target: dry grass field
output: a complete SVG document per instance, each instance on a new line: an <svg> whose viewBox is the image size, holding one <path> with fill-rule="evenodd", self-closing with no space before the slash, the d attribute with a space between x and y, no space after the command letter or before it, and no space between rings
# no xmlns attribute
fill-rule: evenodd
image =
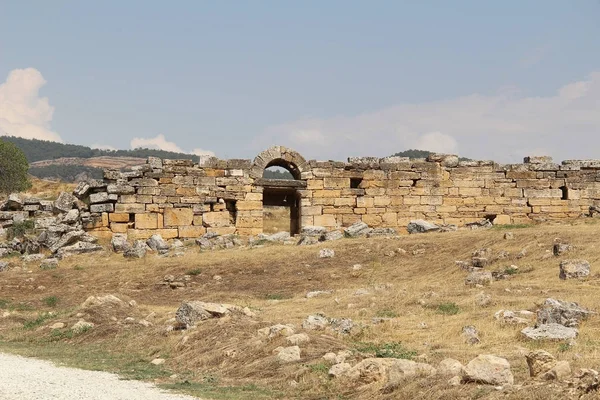
<svg viewBox="0 0 600 400"><path fill-rule="evenodd" d="M580 334L573 346L558 342L530 342L520 335L521 326L503 325L494 319L494 313L500 309L536 311L536 306L548 297L575 302L593 310L600 310L600 249L598 245L599 224L593 219L583 219L572 223L536 225L404 236L393 239L347 239L310 246L266 245L262 247L203 252L191 243L182 257L173 258L150 254L141 260L129 260L111 252L90 256L77 256L62 260L57 270L40 270L38 262L0 273L0 350L46 358L81 367L119 372L126 378L150 380L209 399L356 399L378 398L401 399L565 399L565 385L531 380L524 355L532 349L543 349L571 363L571 369L600 367L600 317L593 317L581 324ZM517 388L501 390L475 384L449 386L447 376L411 380L392 391L383 391L381 382L368 385L327 377L328 364L321 358L327 351L352 350L351 364L368 356L369 351L395 344L414 359L435 366L443 359L451 356L465 364L479 354L493 354L510 360ZM176 310L183 300L198 300L248 306L257 316L234 316L205 321L193 329L166 332ZM467 272L456 266L455 260L470 260L472 251L490 247L495 255L504 250L509 255L490 264L486 270L503 271L514 264L519 270L483 289L464 285ZM301 361L287 364L277 363L272 350L286 345L283 337L267 340L259 336L256 330L279 323L295 325L297 332L306 332L312 341L301 345ZM83 313L86 320L94 323L95 327L77 335L67 329L82 317L80 306L88 296L108 294L137 302L135 307L109 307ZM355 325L351 335L344 336L326 331L303 331L302 321L315 312L336 318L351 318ZM593 271L587 280L559 280L559 260L580 257L589 261ZM482 343L467 345L460 333L465 325L477 326ZM165 275L190 276L185 288L173 289L161 284ZM575 249L561 257L549 256L556 238L573 245ZM479 306L474 299L481 291L491 295L491 305ZM334 258L318 258L320 248L335 249ZM307 291L329 290L333 293L306 299ZM125 319L129 317L151 321L147 327ZM166 359L165 365L155 366L149 362L158 357ZM65 322L65 329L49 329L56 322ZM22 265L18 258L8 259L16 268ZM503 239L508 230L514 234L514 240ZM386 319L381 323L372 322L378 316Z"/></svg>

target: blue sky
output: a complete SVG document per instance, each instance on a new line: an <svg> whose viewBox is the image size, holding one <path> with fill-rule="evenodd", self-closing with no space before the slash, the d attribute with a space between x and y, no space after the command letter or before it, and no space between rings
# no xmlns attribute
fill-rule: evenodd
<svg viewBox="0 0 600 400"><path fill-rule="evenodd" d="M339 159L359 155L381 156L415 147L501 161L518 161L525 155L545 153L558 158L599 158L597 150L600 140L600 0L549 1L219 1L4 1L0 4L0 82L0 133L42 138L87 145L127 148L143 145L200 153L210 151L223 158L250 158L273 143L291 146L308 158Z"/></svg>

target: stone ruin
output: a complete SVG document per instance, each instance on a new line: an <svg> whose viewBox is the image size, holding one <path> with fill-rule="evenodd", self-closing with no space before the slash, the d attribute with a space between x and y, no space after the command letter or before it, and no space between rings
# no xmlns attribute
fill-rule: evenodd
<svg viewBox="0 0 600 400"><path fill-rule="evenodd" d="M51 203L25 199L19 209L10 199L1 207L0 224L9 225L13 218L54 218L57 212L66 213L73 209L78 209L78 227L95 237L125 234L132 240L148 238L157 233L165 239L201 237L206 234L252 236L263 234L272 208L287 209L285 226L292 235L312 226L318 226L333 231L361 222L372 228L406 228L411 220L421 219L438 224L462 226L484 220L497 224L519 224L537 221L574 218L600 212L600 160L570 160L557 164L548 157L526 157L523 164L499 164L492 161L460 161L457 155L432 154L426 159L359 157L341 161L307 161L296 151L280 146L274 146L259 154L254 160L205 158L196 163L190 160L165 160L149 157L146 164L127 171L105 170L104 180L82 182L71 195L63 193L57 202ZM273 166L282 167L290 172L294 179L284 180L263 178L264 170Z"/></svg>

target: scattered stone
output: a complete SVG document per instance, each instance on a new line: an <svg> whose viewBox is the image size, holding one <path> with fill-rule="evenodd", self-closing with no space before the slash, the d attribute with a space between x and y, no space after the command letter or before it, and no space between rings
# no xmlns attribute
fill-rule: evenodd
<svg viewBox="0 0 600 400"><path fill-rule="evenodd" d="M332 330L338 333L346 335L351 333L352 328L354 327L354 322L350 319L344 318L342 319L331 319L330 322Z"/></svg>
<svg viewBox="0 0 600 400"><path fill-rule="evenodd" d="M462 384L462 377L457 375L448 380L448 385L453 386L460 386L461 382Z"/></svg>
<svg viewBox="0 0 600 400"><path fill-rule="evenodd" d="M492 303L492 299L491 295L484 292L479 292L475 297L475 302L478 306L482 307L486 307L490 305Z"/></svg>
<svg viewBox="0 0 600 400"><path fill-rule="evenodd" d="M300 333L298 334L294 334L287 337L286 340L290 345L299 345L305 343L309 343L310 339L308 335L304 333Z"/></svg>
<svg viewBox="0 0 600 400"><path fill-rule="evenodd" d="M587 277L590 273L590 265L588 261L584 260L565 260L560 263L560 269L559 278L564 280L569 279L578 279Z"/></svg>
<svg viewBox="0 0 600 400"><path fill-rule="evenodd" d="M508 310L499 310L494 314L494 318L499 321L505 324L518 325L527 325L531 322L531 318L534 314L529 311L522 311L516 312Z"/></svg>
<svg viewBox="0 0 600 400"><path fill-rule="evenodd" d="M146 242L149 248L155 251L165 251L169 250L169 246L167 242L163 239L161 235L157 234L153 234Z"/></svg>
<svg viewBox="0 0 600 400"><path fill-rule="evenodd" d="M366 235L368 238L377 237L392 237L397 236L397 232L395 229L391 228L374 228L369 231Z"/></svg>
<svg viewBox="0 0 600 400"><path fill-rule="evenodd" d="M439 363L437 370L440 375L447 376L455 376L460 374L462 370L463 366L459 361L450 358L446 358Z"/></svg>
<svg viewBox="0 0 600 400"><path fill-rule="evenodd" d="M344 229L344 233L346 237L354 238L356 237L365 236L370 230L369 226L364 222L360 221L359 221Z"/></svg>
<svg viewBox="0 0 600 400"><path fill-rule="evenodd" d="M491 221L487 219L481 219L481 220L474 222L465 224L466 227L472 230L481 229L485 229L493 227L493 225Z"/></svg>
<svg viewBox="0 0 600 400"><path fill-rule="evenodd" d="M334 231L327 232L324 237L324 241L330 241L339 240L344 238L344 234L343 232L338 230L334 230Z"/></svg>
<svg viewBox="0 0 600 400"><path fill-rule="evenodd" d="M157 366L159 365L163 365L164 364L166 360L161 358L154 358L150 363Z"/></svg>
<svg viewBox="0 0 600 400"><path fill-rule="evenodd" d="M325 249L321 249L319 252L319 258L332 258L336 255L335 254L334 250L326 248Z"/></svg>
<svg viewBox="0 0 600 400"><path fill-rule="evenodd" d="M472 266L476 268L484 268L487 264L488 266L488 259L484 257L473 257L472 260Z"/></svg>
<svg viewBox="0 0 600 400"><path fill-rule="evenodd" d="M59 329L63 329L66 326L65 323L61 322L57 322L53 324L49 327L49 328L53 330Z"/></svg>
<svg viewBox="0 0 600 400"><path fill-rule="evenodd" d="M75 202L77 198L71 194L62 191L53 205L55 211L61 213L66 213L72 209Z"/></svg>
<svg viewBox="0 0 600 400"><path fill-rule="evenodd" d="M593 312L578 305L577 303L564 301L548 298L544 302L537 313L537 320L538 324L544 324L555 323L563 325L567 327L577 327L580 321L587 319Z"/></svg>
<svg viewBox="0 0 600 400"><path fill-rule="evenodd" d="M328 372L328 375L333 378L337 378L345 374L351 369L351 365L349 363L341 362L343 363L336 364L331 367Z"/></svg>
<svg viewBox="0 0 600 400"><path fill-rule="evenodd" d="M231 305L214 303L210 303L199 301L186 301L188 302L183 302L176 312L176 319L178 323L187 328L193 326L198 322L212 318L220 318L230 314L232 310L237 311L239 307Z"/></svg>
<svg viewBox="0 0 600 400"><path fill-rule="evenodd" d="M39 254L27 254L22 256L22 258L23 262L28 263L29 263L42 260L46 257L42 254L38 253Z"/></svg>
<svg viewBox="0 0 600 400"><path fill-rule="evenodd" d="M81 304L80 308L84 310L96 307L104 307L102 308L118 306L119 307L125 307L125 302L117 297L111 294L107 295L101 296L90 296Z"/></svg>
<svg viewBox="0 0 600 400"><path fill-rule="evenodd" d="M517 259L520 259L526 256L527 254L527 249L525 248L523 248L516 256Z"/></svg>
<svg viewBox="0 0 600 400"><path fill-rule="evenodd" d="M84 321L85 320L80 320L71 327L71 331L72 331L77 334L85 332L90 329L91 329L95 326L93 323Z"/></svg>
<svg viewBox="0 0 600 400"><path fill-rule="evenodd" d="M513 240L514 238L514 234L511 232L506 232L504 235L504 239L507 240Z"/></svg>
<svg viewBox="0 0 600 400"><path fill-rule="evenodd" d="M532 351L526 355L526 359L531 377L536 377L541 374L545 373L551 370L555 366L557 362L555 358L549 353L543 350L536 350Z"/></svg>
<svg viewBox="0 0 600 400"><path fill-rule="evenodd" d="M94 252L103 251L103 247L97 244L85 242L78 242L72 245L63 247L59 249L57 253L57 257L62 258L67 257L72 255L85 254Z"/></svg>
<svg viewBox="0 0 600 400"><path fill-rule="evenodd" d="M422 220L411 220L407 226L407 230L409 234L422 233L431 232L440 230L439 226L433 223Z"/></svg>
<svg viewBox="0 0 600 400"><path fill-rule="evenodd" d="M40 268L43 270L47 270L59 268L58 267L59 264L57 259L55 258L50 258L41 261Z"/></svg>
<svg viewBox="0 0 600 400"><path fill-rule="evenodd" d="M330 324L330 320L322 314L315 314L313 315L309 315L302 325L303 329L312 330L325 330Z"/></svg>
<svg viewBox="0 0 600 400"><path fill-rule="evenodd" d="M567 379L571 374L571 369L570 365L568 361L558 361L553 368L548 371L544 373L540 376L540 379L561 381Z"/></svg>
<svg viewBox="0 0 600 400"><path fill-rule="evenodd" d="M111 241L111 245L113 249L114 252L118 253L122 253L130 249L131 247L127 240L127 235L123 234L120 234L116 233L118 234L113 234Z"/></svg>
<svg viewBox="0 0 600 400"><path fill-rule="evenodd" d="M7 271L10 267L10 263L5 261L0 261L0 272L2 272Z"/></svg>
<svg viewBox="0 0 600 400"><path fill-rule="evenodd" d="M526 337L533 340L565 340L574 339L578 336L578 331L576 328L566 327L557 323L551 323L547 324L542 324L534 328L532 327L527 327L520 332Z"/></svg>
<svg viewBox="0 0 600 400"><path fill-rule="evenodd" d="M462 336L465 342L466 343L471 345L478 344L480 343L480 339L478 335L478 332L475 326L471 325L467 326L462 327Z"/></svg>
<svg viewBox="0 0 600 400"><path fill-rule="evenodd" d="M139 259L144 258L147 252L148 248L147 244L144 241L140 240L136 240L134 243L133 247L129 248L130 249L125 250L123 254L125 258L137 258Z"/></svg>
<svg viewBox="0 0 600 400"><path fill-rule="evenodd" d="M567 252L569 252L573 250L573 246L569 244L565 243L555 243L553 246L553 253L555 256L559 256Z"/></svg>
<svg viewBox="0 0 600 400"><path fill-rule="evenodd" d="M289 337L295 334L295 330L293 325L276 324L272 326L264 328L258 330L258 334L262 336L270 339L278 336Z"/></svg>
<svg viewBox="0 0 600 400"><path fill-rule="evenodd" d="M291 346L289 347L280 347L276 349L277 354L276 358L281 362L287 363L301 360L301 349L297 346Z"/></svg>
<svg viewBox="0 0 600 400"><path fill-rule="evenodd" d="M492 280L492 273L488 271L471 271L467 276L465 280L465 284L470 286L483 285L487 285L491 284Z"/></svg>
<svg viewBox="0 0 600 400"><path fill-rule="evenodd" d="M322 226L303 226L300 233L304 238L304 236L321 238L322 237L327 234L327 228L326 228Z"/></svg>
<svg viewBox="0 0 600 400"><path fill-rule="evenodd" d="M514 381L510 364L506 359L498 357L494 355L479 355L468 363L462 370L462 377L464 382L472 382L498 386L509 385L513 385Z"/></svg>
<svg viewBox="0 0 600 400"><path fill-rule="evenodd" d="M401 359L397 359L391 363L388 373L388 381L387 383L388 387L394 387L401 383L407 379L417 377L423 377L436 375L437 371L435 368L428 364L424 363L419 363L411 360Z"/></svg>

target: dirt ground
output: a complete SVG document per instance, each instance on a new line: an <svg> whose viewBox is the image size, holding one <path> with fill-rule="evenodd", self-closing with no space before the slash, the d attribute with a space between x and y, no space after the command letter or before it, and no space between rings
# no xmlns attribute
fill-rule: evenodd
<svg viewBox="0 0 600 400"><path fill-rule="evenodd" d="M346 239L309 246L267 245L260 247L202 252L193 242L187 245L183 257L167 257L151 254L140 260L129 260L111 252L66 258L56 270L40 270L39 263L23 265L19 258L8 258L14 268L0 274L0 350L56 359L71 365L119 372L129 377L150 380L208 398L297 398L318 399L341 398L448 399L495 398L528 399L565 399L565 388L559 384L540 384L530 378L524 355L532 349L545 349L559 359L569 361L572 369L599 367L600 319L594 316L580 326L580 335L572 347L559 342L532 342L521 337L522 326L505 325L495 320L494 313L501 309L534 311L547 297L576 302L591 310L600 310L598 266L600 255L597 238L600 226L593 218L571 223L500 227L484 230L408 235L392 239ZM327 377L328 364L322 358L325 353L347 349L353 352L352 363L370 355L368 350L399 343L414 360L435 365L448 356L465 364L479 354L494 354L510 361L517 389L500 391L479 385L448 386L446 377L414 379L392 392L382 390L381 382L365 385ZM205 321L194 329L168 331L177 308L186 299L248 306L257 316L235 316ZM489 247L494 255L508 252L485 268L491 271L512 271L505 278L481 289L464 285L467 272L455 264L457 260L470 260L473 251ZM272 350L285 345L285 338L263 339L256 331L278 323L295 325L296 332L306 332L312 340L302 345L301 361L285 364L276 361ZM331 318L350 318L355 323L350 336L327 331L306 331L300 327L308 315L321 313ZM559 280L559 262L565 258L585 259L591 263L592 275L584 280ZM84 311L80 306L89 296L112 294L127 302L134 300L137 305ZM469 346L460 335L465 325L475 325L482 343ZM78 335L69 334L69 328L82 317L96 326ZM575 249L559 257L550 254L555 240L570 243ZM167 274L186 282L184 287L173 289L164 284ZM477 305L476 298L481 292L491 295L490 305ZM334 258L319 258L319 250L326 247L335 250ZM331 291L331 293L307 299L307 291ZM159 357L167 361L159 367L148 367L150 361ZM64 322L65 328L50 329L56 322ZM513 232L514 240L505 239L505 232ZM150 327L131 321L150 321Z"/></svg>

